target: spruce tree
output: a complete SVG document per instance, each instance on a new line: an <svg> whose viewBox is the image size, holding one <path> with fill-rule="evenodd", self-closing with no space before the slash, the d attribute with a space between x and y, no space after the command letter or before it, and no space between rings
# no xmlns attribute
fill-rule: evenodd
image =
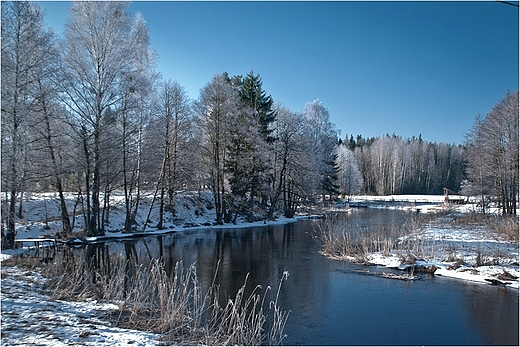
<svg viewBox="0 0 520 347"><path fill-rule="evenodd" d="M247 108L248 107L253 110L255 118L257 119L259 127L259 131L262 135L264 140L268 143L274 142L275 138L271 136L273 129L270 128L271 123L275 122L276 116L276 112L272 109L273 103L272 97L267 95L265 90L262 89L262 80L259 74L255 76L252 70L243 80L238 92L240 98Z"/></svg>
<svg viewBox="0 0 520 347"><path fill-rule="evenodd" d="M336 152L332 152L324 161L322 176L322 191L324 200L325 202L325 195L329 195L332 200L332 196L339 194L338 175L339 171L339 167L337 163L338 154Z"/></svg>

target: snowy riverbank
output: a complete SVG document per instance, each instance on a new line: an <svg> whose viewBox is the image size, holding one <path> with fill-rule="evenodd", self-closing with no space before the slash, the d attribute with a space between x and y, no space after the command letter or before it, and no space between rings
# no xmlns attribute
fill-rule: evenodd
<svg viewBox="0 0 520 347"><path fill-rule="evenodd" d="M76 345L107 346L117 344L130 344L138 346L155 346L162 345L157 334L115 327L106 317L117 306L90 301L82 302L71 302L54 300L43 291L45 281L40 268L27 269L9 265L2 267L1 297L2 307L2 346L25 345L55 346ZM420 255L414 261L413 266L425 267L436 266L435 275L488 284L500 284L519 289L518 243L508 241L492 233L490 229L483 226L454 223L454 216L444 216L435 220L399 241L405 242L407 238L421 239ZM168 232L180 232L186 228L221 228L259 226L293 222L298 219L280 218L276 221L242 222L235 225L215 226L211 224L214 217L209 207L211 202L207 197L190 195L185 200L178 199L175 219L170 213L166 230L147 229L146 235ZM30 238L51 237L60 227L57 205L54 195L31 195L24 203L24 218L17 226L18 238ZM404 270L412 265L403 263L405 254L393 254L371 253L368 258L369 263L379 266ZM135 235L116 231L122 224L123 213L116 207L111 211L108 238L123 238ZM423 196L421 200L416 197L408 197L416 207L423 203L428 207L435 206L442 208L441 196L428 199ZM379 208L394 208L407 209L411 205L404 203L394 204L396 197L387 198L386 202L382 197ZM472 205L455 206L458 215L463 215L472 210ZM6 258L12 251L4 250L1 257ZM148 205L145 201L142 212L146 214ZM77 215L77 225L81 224L82 217ZM74 196L70 196L69 203L74 204ZM152 222L156 215L151 213ZM477 267L477 263L485 264Z"/></svg>
<svg viewBox="0 0 520 347"><path fill-rule="evenodd" d="M79 212L82 208L77 196L72 193L65 193L67 207L73 224L75 240L69 240L69 242L81 243L141 236L176 232L191 228L204 228L208 229L252 227L259 226L285 224L294 222L307 216L295 216L295 218L286 218L282 216L277 216L276 220L261 220L254 222L246 222L243 217L238 219L236 224L214 225L215 215L211 193L205 192L184 193L174 198L173 212L165 210L162 229L157 228L159 212L157 202L150 208L152 201L152 195L143 195L136 217L137 223L131 233L123 232L125 222L124 195L120 192L114 192L110 199L110 206L105 225L105 236L97 237L88 237L81 231L84 227L84 216ZM56 193L24 193L22 218L16 221L16 239L56 238L61 229L59 200ZM20 250L13 251L7 250L2 252L4 258L8 254L17 254Z"/></svg>
<svg viewBox="0 0 520 347"><path fill-rule="evenodd" d="M75 302L52 300L50 296L42 291L46 280L41 274L39 268L30 269L24 269L17 266L2 266L1 295L1 329L2 333L1 346L68 346L72 345L91 346L110 346L121 345L144 346L159 346L159 334L115 327L105 317L108 313L118 308L114 304L101 304L93 301Z"/></svg>
<svg viewBox="0 0 520 347"><path fill-rule="evenodd" d="M136 330L119 328L107 318L110 313L120 311L117 305L92 301L74 302L55 300L44 290L47 279L42 275L42 267L22 268L16 265L16 258L6 262L13 255L30 252L29 246L33 246L33 242L23 242L23 248L12 250L3 250L0 259L2 260L1 311L2 346L19 345L62 346L75 345L98 346L108 346L126 344L138 346L161 346L160 335ZM290 219L281 217L274 221L262 220L251 223L239 219L238 224L214 225L214 210L211 205L211 196L207 194L185 194L175 200L175 216L170 212L165 214L165 228L161 230L157 229L157 208L151 209L149 225L143 233L142 229L152 199L143 199L138 215L138 224L134 233L123 233L124 218L123 201L121 196L114 196L111 200L110 218L107 227L106 235L101 237L85 237L81 231L75 232L75 242L81 243L102 241L108 239L119 239L176 232L195 228L210 229L256 227L291 223L309 216L299 216ZM55 238L61 227L57 197L53 194L27 194L23 202L23 218L17 222L17 239L28 239ZM76 230L81 230L83 223L83 216L78 213L75 220ZM75 195L69 194L66 201L73 212L76 199Z"/></svg>
<svg viewBox="0 0 520 347"><path fill-rule="evenodd" d="M367 263L384 267L410 271L412 267L419 270L432 272L436 276L442 276L456 279L510 287L519 289L519 253L518 234L516 240L510 240L499 234L488 225L457 221L458 219L468 215L475 209L470 205L455 205L450 207L450 214L434 218L418 230L414 230L411 234L400 238L398 242L413 245L408 251L393 251L388 253L376 252L370 253L366 258ZM424 210L418 212L439 212L446 209L440 205L426 205ZM405 205L391 206L381 204L370 206L374 208L391 208L407 210L409 207ZM350 257L344 257L345 260L356 260Z"/></svg>
<svg viewBox="0 0 520 347"><path fill-rule="evenodd" d="M405 238L420 239L425 252L427 248L432 250L429 255L415 261L413 265L425 268L436 268L434 275L476 282L491 284L501 284L519 289L519 242L509 241L494 233L490 228L480 225L457 225L452 223L453 217L439 219L430 223ZM432 196L424 195L394 195L381 197L373 196L358 196L353 198L352 202L365 204L372 208L398 209L426 213L446 211L443 195ZM413 264L403 264L403 255L374 253L369 256L369 263L404 270ZM472 213L479 210L475 203L458 205L451 205L450 210L456 215ZM490 208L491 213L498 213ZM494 265L478 265L482 263ZM454 197L463 200L464 197Z"/></svg>

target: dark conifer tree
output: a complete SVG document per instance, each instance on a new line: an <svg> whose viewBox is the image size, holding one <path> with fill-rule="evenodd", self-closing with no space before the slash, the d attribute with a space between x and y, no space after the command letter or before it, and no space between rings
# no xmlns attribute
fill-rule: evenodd
<svg viewBox="0 0 520 347"><path fill-rule="evenodd" d="M351 135L348 143L349 149L353 151L355 149L356 145L356 141L354 139L353 135Z"/></svg>
<svg viewBox="0 0 520 347"><path fill-rule="evenodd" d="M338 154L334 151L324 162L324 172L322 172L322 191L325 199L325 195L329 195L332 200L332 196L340 194L339 193L338 177L339 169L337 162Z"/></svg>
<svg viewBox="0 0 520 347"><path fill-rule="evenodd" d="M259 130L266 142L270 143L274 142L275 138L271 136L273 129L270 128L270 124L274 122L276 118L276 112L272 109L273 105L273 101L271 96L266 94L265 90L262 89L262 81L259 74L255 76L252 70L243 80L238 91L240 99L244 102L245 105L253 110L259 125Z"/></svg>

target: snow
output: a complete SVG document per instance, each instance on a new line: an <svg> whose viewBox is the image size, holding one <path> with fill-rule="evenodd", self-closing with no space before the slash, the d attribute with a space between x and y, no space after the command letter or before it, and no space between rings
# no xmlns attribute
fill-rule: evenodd
<svg viewBox="0 0 520 347"><path fill-rule="evenodd" d="M349 200L359 202L396 202L419 203L444 203L444 195L396 195L378 196L362 195L354 196Z"/></svg>
<svg viewBox="0 0 520 347"><path fill-rule="evenodd" d="M45 279L36 269L31 271L23 270L15 266L8 266L3 263L2 268L1 295L1 314L2 346L17 345L61 346L77 345L94 346L132 345L137 346L151 346L162 345L157 339L159 335L147 332L118 328L103 318L116 306L91 302L72 302L52 300L43 290ZM277 220L265 220L249 223L239 220L238 224L212 225L215 218L211 193L185 193L174 199L175 217L169 212L165 212L165 229L159 230L155 227L158 219L157 202L150 216L151 221L143 234L147 235L177 232L187 229L200 228L211 229L256 227L292 223L307 216L299 216L292 218L278 217ZM58 194L52 193L35 194L25 192L23 202L23 219L16 222L16 239L30 239L53 238L61 228ZM124 219L124 197L121 192L117 192L110 197L110 222L107 226L106 237L83 237L78 231L76 241L81 242L85 241L93 242L105 239L133 237L142 229L151 203L151 195L145 197L138 212L136 233L123 233ZM0 253L0 261L28 251L30 243L24 241L22 249L4 250ZM66 201L69 212L82 210L74 193L65 193ZM75 223L75 230L80 230L83 226L83 216L77 212Z"/></svg>
<svg viewBox="0 0 520 347"><path fill-rule="evenodd" d="M212 229L253 227L269 225L275 225L291 223L308 216L295 216L295 218L287 218L280 216L275 220L265 220L249 223L240 218L236 224L214 225L215 215L213 207L213 199L211 193L205 192L188 192L177 196L174 200L175 217L171 212L164 211L164 229L160 230L156 228L158 217L157 200L154 204L150 218L143 233L147 235L169 233L186 229L201 228ZM23 206L23 220L16 221L16 239L26 239L47 237L54 238L61 228L59 200L55 193L24 193ZM83 237L87 241L92 242L110 238L116 238L135 237L137 233L141 233L152 201L152 194L144 195L136 219L138 224L133 233L126 233L122 232L125 223L124 196L122 192L114 192L110 198L110 209L109 222L106 226L106 235L102 237ZM82 210L76 194L70 193L65 193L68 211L72 214L75 204L77 211ZM82 215L78 211L75 219L75 230L81 230L84 225Z"/></svg>
<svg viewBox="0 0 520 347"><path fill-rule="evenodd" d="M422 246L421 253L423 254L422 258L416 261L414 265L425 267L436 266L437 270L433 273L437 276L442 276L456 279L490 284L494 281L512 288L519 288L519 244L502 239L483 226L456 226L447 224L442 218L428 224L424 228L404 237L400 238L400 242L404 242L408 239L421 240ZM373 253L369 255L368 260L371 264L404 270L410 265L402 264L399 254L394 253L387 255ZM492 266L486 265L478 266L477 256L481 258L480 262L498 263ZM511 275L517 279L504 279L499 277L504 274ZM463 262L456 266L458 260Z"/></svg>
<svg viewBox="0 0 520 347"><path fill-rule="evenodd" d="M505 268L501 266L482 266L477 268L469 267L462 267L456 270L449 270L445 267L440 268L435 271L435 275L470 281L490 284L489 280L495 279L502 274ZM503 283L506 283L506 286L519 289L519 285L518 280L504 280ZM520 273L517 268L507 268L507 272L515 277L519 277Z"/></svg>
<svg viewBox="0 0 520 347"><path fill-rule="evenodd" d="M483 226L463 226L455 227L440 220L440 223L431 223L413 234L401 239L402 242L407 238L414 238L422 240L425 247L435 248L435 254L427 259L419 259L415 265L420 265L425 267L436 266L435 275L463 280L490 284L505 272L515 277L520 277L519 268L519 244L502 239ZM444 195L390 195L388 196L354 196L349 201L366 204L371 208L378 208L414 211L425 213L445 211ZM373 253L368 256L369 263L376 265L392 268L405 269L408 265L403 265L400 257L396 254L385 255L378 253ZM477 211L476 204L465 204L463 205L451 205L449 209L460 214ZM498 266L476 266L478 253L492 259L500 259ZM520 288L518 279L500 280L501 284L514 288ZM474 266L464 265L454 269L454 262L446 261L451 257L463 260L464 264L473 264ZM489 208L487 213L498 213L497 208ZM449 195L450 197L463 199L465 197ZM475 199L469 199L470 203ZM456 250L455 255L452 250Z"/></svg>
<svg viewBox="0 0 520 347"><path fill-rule="evenodd" d="M155 346L160 345L157 334L127 329L117 328L104 319L105 315L118 307L107 304L99 304L94 301L79 302L56 301L51 299L49 295L43 293L43 287L46 280L37 270L24 270L15 266L2 266L1 299L1 314L2 346L22 345L49 346L68 346L72 345L95 346L131 345L136 346Z"/></svg>

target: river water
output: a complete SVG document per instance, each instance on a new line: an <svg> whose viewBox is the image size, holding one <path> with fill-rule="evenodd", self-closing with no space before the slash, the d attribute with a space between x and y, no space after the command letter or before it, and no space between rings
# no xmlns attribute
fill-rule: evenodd
<svg viewBox="0 0 520 347"><path fill-rule="evenodd" d="M104 243L109 253L137 257L139 263L146 264L153 258L163 257L170 272L179 260L188 265L195 263L200 282L206 288L215 278L223 295L233 297L248 275L248 290L258 285L272 287L269 298L273 299L284 270L290 275L282 286L279 304L290 313L285 330L287 338L282 342L286 345L519 345L519 290L426 275L413 282L381 278L360 273L365 267L340 261L330 260L319 254L320 247L312 237L313 226L319 222L310 220L283 225L248 228L208 229L193 229L160 236ZM375 229L403 222L406 216L402 211L359 209L349 214L345 220L351 227ZM370 271L378 270L370 266Z"/></svg>

